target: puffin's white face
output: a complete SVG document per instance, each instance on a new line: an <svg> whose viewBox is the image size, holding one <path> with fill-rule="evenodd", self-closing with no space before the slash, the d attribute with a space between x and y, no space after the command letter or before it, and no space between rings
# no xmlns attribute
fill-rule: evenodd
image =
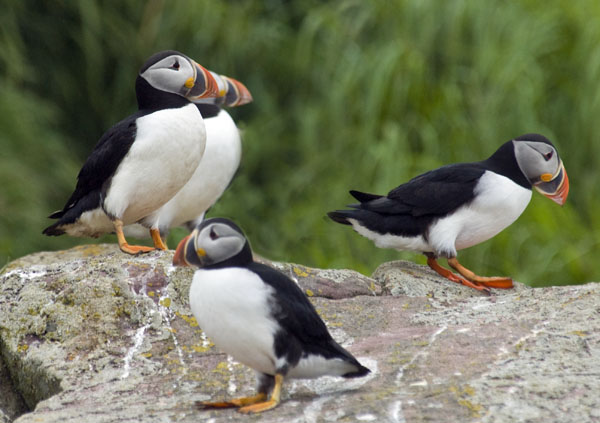
<svg viewBox="0 0 600 423"><path fill-rule="evenodd" d="M244 235L231 226L221 222L216 222L205 224L209 221L206 221L201 224L188 236L181 241L175 253L174 264L179 265L193 265L202 267L223 262L235 256L241 252L247 241Z"/></svg>
<svg viewBox="0 0 600 423"><path fill-rule="evenodd" d="M224 261L238 254L243 248L246 242L245 237L233 228L223 223L213 223L201 229L195 239L196 252L204 264L212 264Z"/></svg>
<svg viewBox="0 0 600 423"><path fill-rule="evenodd" d="M217 97L219 94L217 83L209 71L191 59L181 54L174 53L163 58L154 63L141 72L140 76L146 80L151 86L159 90L177 94L187 98L191 101L201 98L213 97Z"/></svg>
<svg viewBox="0 0 600 423"><path fill-rule="evenodd" d="M569 188L569 183L567 174L563 164L559 157L557 152L553 146L544 142L534 141L515 140L513 143L515 151L515 155L519 168L534 187L542 194L550 198L557 203L562 205L566 200Z"/></svg>

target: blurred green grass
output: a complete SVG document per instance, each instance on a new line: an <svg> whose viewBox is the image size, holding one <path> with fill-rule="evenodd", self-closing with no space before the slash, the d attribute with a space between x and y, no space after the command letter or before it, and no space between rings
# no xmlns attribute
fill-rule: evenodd
<svg viewBox="0 0 600 423"><path fill-rule="evenodd" d="M421 172L449 163L484 159L506 140L527 132L540 132L555 142L570 174L571 193L563 209L534 192L532 203L517 222L490 241L460 253L461 262L481 274L510 275L530 285L572 284L600 279L596 264L600 226L598 191L600 146L595 137L600 128L600 3L590 0L573 3L565 0L507 2L503 1L339 1L161 1L87 2L7 0L0 7L0 265L33 251L61 249L88 242L115 242L110 234L99 240L43 237L40 231L51 223L45 216L64 205L75 184L77 172L97 140L107 128L136 109L133 82L139 67L150 54L163 49L179 49L209 68L244 81L256 102L230 111L243 131L244 158L235 182L208 215L231 217L245 229L256 251L269 258L303 263L312 266L353 268L369 275L380 262L401 258L425 262L418 254L381 250L349 229L327 220L325 213L351 202L348 189L384 193ZM176 229L168 239L172 248L185 232Z"/></svg>

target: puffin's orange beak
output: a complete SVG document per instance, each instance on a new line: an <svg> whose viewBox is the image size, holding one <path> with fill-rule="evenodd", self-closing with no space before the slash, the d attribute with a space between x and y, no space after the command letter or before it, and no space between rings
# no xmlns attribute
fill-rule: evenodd
<svg viewBox="0 0 600 423"><path fill-rule="evenodd" d="M253 98L251 94L245 85L236 79L225 76L220 76L226 81L228 87L225 102L226 105L232 107L243 105L252 102Z"/></svg>
<svg viewBox="0 0 600 423"><path fill-rule="evenodd" d="M561 163L559 169L555 177L548 182L544 182L534 185L537 190L542 194L562 206L566 201L569 191L569 181L567 173L562 162Z"/></svg>
<svg viewBox="0 0 600 423"><path fill-rule="evenodd" d="M184 95L188 100L192 101L204 98L212 98L219 97L219 85L210 71L194 61L192 61L194 66L195 76L188 79L185 84L187 91Z"/></svg>
<svg viewBox="0 0 600 423"><path fill-rule="evenodd" d="M176 249L173 259L173 265L176 266L190 266L185 259L185 253L186 247L188 242L191 237L191 234L182 239L179 243Z"/></svg>

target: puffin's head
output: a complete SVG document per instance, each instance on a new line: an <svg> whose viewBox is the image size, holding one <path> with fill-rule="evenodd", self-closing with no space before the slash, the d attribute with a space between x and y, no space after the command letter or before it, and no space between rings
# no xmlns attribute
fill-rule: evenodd
<svg viewBox="0 0 600 423"><path fill-rule="evenodd" d="M205 267L222 263L231 259L236 259L239 255L240 263L247 259L252 260L252 256L249 244L242 231L237 225L228 219L220 218L213 218L205 220L197 226L191 234L181 240L176 250L173 260L173 265L180 266L190 266Z"/></svg>
<svg viewBox="0 0 600 423"><path fill-rule="evenodd" d="M217 82L210 72L190 58L179 52L170 50L157 53L150 57L140 69L139 76L149 83L153 88L182 96L191 101L203 98L218 97L219 93Z"/></svg>
<svg viewBox="0 0 600 423"><path fill-rule="evenodd" d="M519 168L535 189L560 205L564 204L567 198L569 190L569 182L567 173L557 151L551 142L543 136L538 134L527 134L516 138L513 141L515 155Z"/></svg>

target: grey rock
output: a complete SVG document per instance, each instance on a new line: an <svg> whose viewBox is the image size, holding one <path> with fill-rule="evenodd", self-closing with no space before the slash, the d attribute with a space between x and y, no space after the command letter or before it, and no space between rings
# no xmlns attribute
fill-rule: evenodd
<svg viewBox="0 0 600 423"><path fill-rule="evenodd" d="M385 263L369 278L352 271L311 269L301 265L266 262L291 275L308 294L336 339L373 371L368 377L349 380L330 378L286 381L282 405L261 415L241 417L235 410L197 411L194 401L235 397L254 393L254 372L221 353L202 332L189 311L187 297L193 269L171 267L172 252L154 252L138 257L123 255L115 245L94 245L58 252L32 254L8 264L0 273L0 353L7 374L0 373L0 395L11 400L0 400L0 421L35 422L182 422L212 421L311 422L346 421L413 422L436 421L495 422L573 422L600 421L600 333L599 284L532 289L518 283L514 290L495 290L489 297L442 279L425 267L406 262Z"/></svg>

